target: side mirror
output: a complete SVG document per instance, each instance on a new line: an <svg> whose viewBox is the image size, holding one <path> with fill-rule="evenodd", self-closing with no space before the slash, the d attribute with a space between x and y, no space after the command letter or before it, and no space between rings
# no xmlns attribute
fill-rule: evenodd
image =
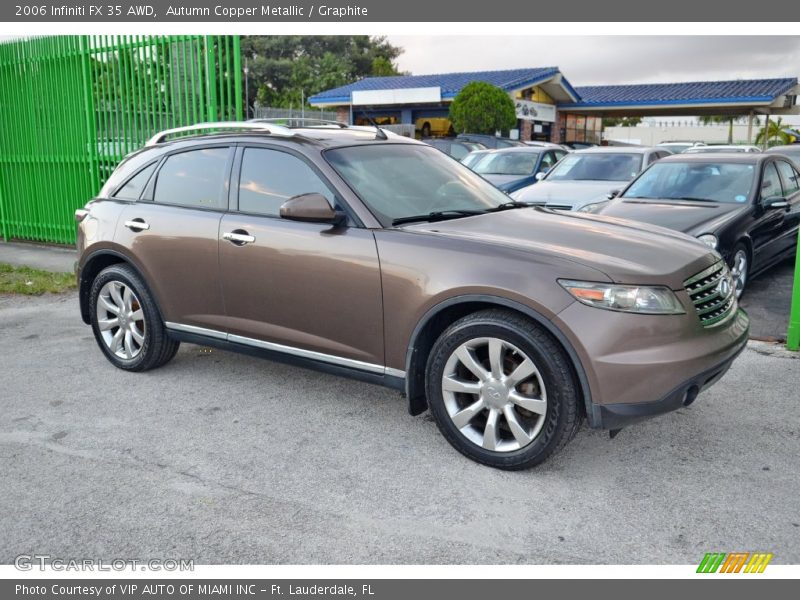
<svg viewBox="0 0 800 600"><path fill-rule="evenodd" d="M620 195L620 190L612 190L607 194L607 198L610 200L615 198Z"/></svg>
<svg viewBox="0 0 800 600"><path fill-rule="evenodd" d="M335 225L342 225L346 220L346 216L344 213L335 211L324 196L318 193L309 193L295 196L289 199L281 205L279 214L281 218L297 221L321 223L329 223Z"/></svg>
<svg viewBox="0 0 800 600"><path fill-rule="evenodd" d="M778 196L770 197L762 200L762 205L764 209L785 209L789 207L788 201L784 197Z"/></svg>
<svg viewBox="0 0 800 600"><path fill-rule="evenodd" d="M546 171L541 171L537 173L536 172L535 178L537 181L541 181L546 175Z"/></svg>

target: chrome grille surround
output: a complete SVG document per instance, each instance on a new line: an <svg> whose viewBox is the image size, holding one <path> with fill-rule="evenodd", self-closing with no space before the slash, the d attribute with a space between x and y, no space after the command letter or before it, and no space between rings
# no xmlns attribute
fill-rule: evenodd
<svg viewBox="0 0 800 600"><path fill-rule="evenodd" d="M721 325L734 315L738 306L735 291L735 283L726 263L722 260L684 281L684 287L691 300L702 326L707 328Z"/></svg>

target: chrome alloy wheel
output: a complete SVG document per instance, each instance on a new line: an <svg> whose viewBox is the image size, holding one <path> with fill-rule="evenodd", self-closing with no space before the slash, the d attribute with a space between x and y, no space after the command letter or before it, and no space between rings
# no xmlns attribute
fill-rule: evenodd
<svg viewBox="0 0 800 600"><path fill-rule="evenodd" d="M97 324L104 342L109 350L119 358L127 360L133 359L141 352L145 339L145 318L139 299L130 287L119 281L109 281L101 289L97 299Z"/></svg>
<svg viewBox="0 0 800 600"><path fill-rule="evenodd" d="M747 252L743 249L739 249L735 254L733 258L731 270L735 285L735 292L737 300L741 296L747 283L748 265L748 259Z"/></svg>
<svg viewBox="0 0 800 600"><path fill-rule="evenodd" d="M512 452L525 447L535 439L544 425L547 408L546 390L541 376L533 361L515 345L497 338L487 337L472 339L460 345L450 356L445 366L442 381L442 390L445 407L454 425L468 440L487 450L499 452Z"/></svg>

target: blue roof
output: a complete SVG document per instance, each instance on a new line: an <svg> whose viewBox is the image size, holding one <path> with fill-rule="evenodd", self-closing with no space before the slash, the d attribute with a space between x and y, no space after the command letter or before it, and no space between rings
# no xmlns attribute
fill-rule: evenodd
<svg viewBox="0 0 800 600"><path fill-rule="evenodd" d="M560 105L566 108L581 108L640 106L644 105L655 106L694 104L707 104L757 102L770 102L797 85L797 78L783 78L779 79L766 79L698 82L625 85L587 86L575 88L581 99L575 103Z"/></svg>
<svg viewBox="0 0 800 600"><path fill-rule="evenodd" d="M351 84L328 90L309 97L309 104L330 103L350 103L351 93L357 91L399 89L429 87L440 87L442 99L452 99L469 83L475 81L487 82L507 91L531 86L551 78L559 73L558 67L547 67L492 71L468 72L422 75L379 77L369 77ZM562 83L573 95L578 97L569 83L563 78Z"/></svg>

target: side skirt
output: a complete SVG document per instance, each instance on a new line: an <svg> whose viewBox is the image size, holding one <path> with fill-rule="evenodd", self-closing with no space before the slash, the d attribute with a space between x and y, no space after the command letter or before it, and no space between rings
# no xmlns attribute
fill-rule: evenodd
<svg viewBox="0 0 800 600"><path fill-rule="evenodd" d="M254 346L229 341L224 339L173 329L166 329L170 338L178 341L205 346L266 359L277 362L362 381L400 390L405 390L405 378L392 375L375 373L355 368L337 365L309 358L297 356Z"/></svg>

